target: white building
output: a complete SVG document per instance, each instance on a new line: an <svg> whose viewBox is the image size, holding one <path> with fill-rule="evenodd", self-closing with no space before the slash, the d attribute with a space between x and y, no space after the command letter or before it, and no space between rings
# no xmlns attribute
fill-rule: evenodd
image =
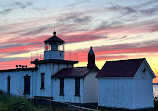
<svg viewBox="0 0 158 111"><path fill-rule="evenodd" d="M98 82L96 76L99 70L95 65L95 56L93 51L92 48L91 48L88 54L88 59L89 61L87 67L68 68L64 68L52 76L52 86L53 84L52 92L54 100L60 102L64 102L81 103L97 103L98 101Z"/></svg>
<svg viewBox="0 0 158 111"><path fill-rule="evenodd" d="M97 75L98 81L98 106L103 107L123 108L126 109L137 109L148 108L152 108L154 107L153 98L153 83L152 81L155 76L153 72L147 62L145 58L141 59L122 60L118 61L107 61L101 70Z"/></svg>
<svg viewBox="0 0 158 111"><path fill-rule="evenodd" d="M35 75L35 71L36 72L38 68L36 67L34 68L20 68L12 69L4 70L0 70L0 90L1 90L10 94L19 95L23 96L24 95L28 96L29 97L33 97L34 88L33 87L33 75Z"/></svg>
<svg viewBox="0 0 158 111"><path fill-rule="evenodd" d="M75 63L78 63L78 61L65 60L64 58L65 54L64 49L64 44L65 42L56 36L56 32L53 32L54 35L48 39L44 41L45 45L44 58L44 60L39 60L37 59L33 61L30 62L36 66L32 68L22 67L18 67L15 69L0 70L0 90L11 94L24 96L22 95L24 95L31 98L35 96L38 97L51 97L56 101L82 103L88 103L97 102L97 80L95 77L99 69L95 66L95 56L93 51L91 47L88 56L88 63L87 67L79 68L75 68L73 67ZM59 89L61 85L61 82L59 82L59 78L64 81L63 82L64 86L63 87L64 91L63 95L59 95ZM74 71L66 73L64 77L61 78L61 74L59 73L65 73L62 71L66 70L70 70L71 69ZM74 93L75 89L77 91L75 96ZM56 75L54 79L53 77L54 73ZM71 90L67 90L67 89L71 87ZM91 92L94 92L90 94L87 94ZM75 83L75 79L77 82ZM76 84L77 84L76 88L75 85ZM69 76L74 75L71 77ZM63 98L65 99L60 99ZM71 99L72 101L69 100Z"/></svg>
<svg viewBox="0 0 158 111"><path fill-rule="evenodd" d="M53 87L52 89L53 99L58 102L64 102L81 103L97 103L98 101L98 97L97 99L98 93L97 82L97 78L95 78L99 69L95 67L93 69L89 69L86 67L79 67L77 68L65 68L58 72L54 75L52 77L52 83Z"/></svg>

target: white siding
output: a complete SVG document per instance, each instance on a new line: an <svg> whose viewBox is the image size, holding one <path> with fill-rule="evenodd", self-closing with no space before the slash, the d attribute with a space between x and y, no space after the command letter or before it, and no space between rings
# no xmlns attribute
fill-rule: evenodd
<svg viewBox="0 0 158 111"><path fill-rule="evenodd" d="M98 85L99 90L98 95L98 106L107 107L124 108L131 109L132 107L132 87L133 89L132 84L132 79L128 78L100 78L98 79L98 83L99 87Z"/></svg>
<svg viewBox="0 0 158 111"><path fill-rule="evenodd" d="M98 81L96 77L97 73L96 71L91 71L91 72L87 74L84 78L84 103L97 103L98 101Z"/></svg>
<svg viewBox="0 0 158 111"><path fill-rule="evenodd" d="M98 104L99 106L108 107L122 108L133 109L152 108L154 107L153 98L153 85L152 81L154 76L148 65L146 61L145 60L139 68L134 77L130 78L123 77L121 78L115 78L117 77L111 78L98 78L98 84L99 92L98 96L99 96L98 100ZM145 76L145 77L142 76L144 67L146 69Z"/></svg>
<svg viewBox="0 0 158 111"><path fill-rule="evenodd" d="M60 96L59 93L60 95L60 79L54 79L53 77L52 82L52 90L53 100L59 102L68 102L79 103L83 103L83 80L81 77L80 82L80 96L74 96L75 94L75 79L73 78L64 78L64 96Z"/></svg>
<svg viewBox="0 0 158 111"><path fill-rule="evenodd" d="M1 72L0 75L0 90L5 91L3 92L7 92L7 77L10 76L10 93L15 95L19 95L23 96L24 88L24 76L29 75L27 76L31 76L30 81L30 95L26 95L29 97L30 97L34 96L31 94L33 94L32 81L33 77L32 79L32 71L15 71L11 72Z"/></svg>
<svg viewBox="0 0 158 111"><path fill-rule="evenodd" d="M34 80L36 81L35 84L36 84L35 87L35 94L33 95L38 96L44 96L49 97L53 96L51 94L51 86L52 88L51 83L51 75L56 73L57 72L63 68L66 68L67 66L67 64L59 64L59 70L58 69L58 63L53 63L55 64L51 63L45 63L47 64L42 64L38 65L38 70L35 75ZM45 76L44 89L41 89L41 73L45 73Z"/></svg>
<svg viewBox="0 0 158 111"><path fill-rule="evenodd" d="M38 71L36 73L36 77L34 78L36 82L35 85L36 83L35 87L36 91L35 89L35 96L47 96L48 97L49 96L50 98L51 94L51 89L50 91L51 83L51 78L50 80L51 76L51 67L50 69L51 65L47 63L48 64L42 64L38 65ZM44 82L44 89L41 89L41 73L45 73Z"/></svg>
<svg viewBox="0 0 158 111"><path fill-rule="evenodd" d="M147 65L144 61L143 63L137 72L134 78L134 83L135 91L134 89L135 93L134 91L135 99L135 109L144 108L152 108L154 107L153 98L153 85L152 80L153 78L148 66ZM145 67L146 69L145 76L146 74L145 79L143 76L142 78L143 70Z"/></svg>
<svg viewBox="0 0 158 111"><path fill-rule="evenodd" d="M27 73L28 76L31 76L30 81L30 93L29 97L38 96L44 96L49 97L53 96L51 94L51 75L54 74L63 68L67 68L67 64L59 64L59 70L58 67L58 63L47 63L45 64L39 64L37 65L38 69L37 71L19 71L5 72L1 72L0 75L0 90L7 92L7 80L8 74L10 77L10 93L12 94L19 95L19 92L17 91L20 91L20 94L23 94L24 88L24 75L25 77ZM46 88L42 89L41 88L41 73L45 73L44 87ZM70 63L68 67L72 67L72 65Z"/></svg>

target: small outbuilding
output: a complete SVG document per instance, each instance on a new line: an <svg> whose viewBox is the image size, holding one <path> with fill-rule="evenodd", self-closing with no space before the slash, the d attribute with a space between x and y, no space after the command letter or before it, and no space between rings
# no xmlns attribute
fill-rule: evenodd
<svg viewBox="0 0 158 111"><path fill-rule="evenodd" d="M53 84L52 90L53 100L57 102L64 102L81 103L97 103L98 101L98 87L97 89L98 83L97 78L95 78L99 70L97 67L91 68L93 69L89 69L86 67L79 67L75 68L75 67L73 68L64 68L58 72L56 74L52 75L52 86Z"/></svg>
<svg viewBox="0 0 158 111"><path fill-rule="evenodd" d="M93 51L91 46L91 48L88 54L88 62L87 67L80 67L64 68L59 71L55 74L52 74L52 92L53 100L57 102L62 102L81 103L97 103L98 101L98 81L96 77L96 76L99 71L95 64L95 56Z"/></svg>
<svg viewBox="0 0 158 111"><path fill-rule="evenodd" d="M137 109L152 108L154 107L153 98L153 84L152 80L156 77L150 67L145 58L140 59L121 60L117 61L107 61L104 65L100 72L98 73L96 77L98 78L98 106L101 107L124 108L122 109Z"/></svg>

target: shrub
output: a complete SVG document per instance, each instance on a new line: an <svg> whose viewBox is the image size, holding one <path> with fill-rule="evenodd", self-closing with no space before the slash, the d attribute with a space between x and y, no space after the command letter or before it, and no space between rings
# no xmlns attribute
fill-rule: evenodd
<svg viewBox="0 0 158 111"><path fill-rule="evenodd" d="M24 99L20 98L17 99L11 102L13 103L10 104L10 109L9 107L10 111L35 111L35 108L31 103Z"/></svg>
<svg viewBox="0 0 158 111"><path fill-rule="evenodd" d="M12 95L9 95L1 91L0 92L0 111L35 111L36 109L32 104L25 99L21 97L16 97Z"/></svg>

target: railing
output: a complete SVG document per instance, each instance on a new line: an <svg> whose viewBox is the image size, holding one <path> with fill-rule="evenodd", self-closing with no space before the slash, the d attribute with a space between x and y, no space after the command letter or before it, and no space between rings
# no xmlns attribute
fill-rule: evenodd
<svg viewBox="0 0 158 111"><path fill-rule="evenodd" d="M33 61L37 59L40 60L44 60L44 53L42 52L38 52L36 53L31 53L31 61Z"/></svg>
<svg viewBox="0 0 158 111"><path fill-rule="evenodd" d="M64 60L78 61L78 53L69 52L65 52L64 56L65 54ZM31 61L33 61L37 59L40 60L44 60L44 53L42 52L38 52L36 53L31 53Z"/></svg>
<svg viewBox="0 0 158 111"><path fill-rule="evenodd" d="M78 61L78 53L71 53L73 52L69 53L71 52L66 52L65 55L65 60L67 60Z"/></svg>

